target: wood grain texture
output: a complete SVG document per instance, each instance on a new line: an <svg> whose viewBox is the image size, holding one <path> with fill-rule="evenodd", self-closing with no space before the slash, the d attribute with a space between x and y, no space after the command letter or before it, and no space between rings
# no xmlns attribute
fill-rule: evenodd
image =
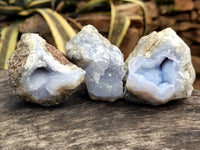
<svg viewBox="0 0 200 150"><path fill-rule="evenodd" d="M80 90L77 92L65 102L57 106L49 107L48 108L22 101L14 96L6 78L7 78L6 71L0 70L0 149L12 150L15 149L71 149L81 149L86 150L93 149L97 150L112 149L140 149L144 150L149 149L199 149L200 145L200 92L195 90L190 98L176 101L173 101L161 106L157 107L129 103L119 100L113 103L107 102L98 102L90 100L86 91Z"/></svg>

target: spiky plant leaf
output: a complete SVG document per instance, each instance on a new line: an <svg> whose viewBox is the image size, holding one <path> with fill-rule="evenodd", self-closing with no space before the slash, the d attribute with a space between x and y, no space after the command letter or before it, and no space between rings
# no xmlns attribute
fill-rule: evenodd
<svg viewBox="0 0 200 150"><path fill-rule="evenodd" d="M18 33L19 32L18 29L18 25L19 24L15 23L11 25L6 27L1 30L0 45L0 69L7 69L7 61L13 51L15 50L17 41Z"/></svg>
<svg viewBox="0 0 200 150"><path fill-rule="evenodd" d="M27 6L29 8L39 8L47 6L50 6L51 5L51 1L53 0L33 0L35 1L31 1Z"/></svg>
<svg viewBox="0 0 200 150"><path fill-rule="evenodd" d="M73 29L63 17L55 11L52 10L47 8L48 9L36 9L36 11L40 13L44 18L49 26L51 31L56 44L58 49L62 52L65 53L65 45L68 40L69 40L76 34L74 30Z"/></svg>
<svg viewBox="0 0 200 150"><path fill-rule="evenodd" d="M116 14L115 8L113 2L111 1L109 1L110 4L111 14L110 27L109 32L108 39L111 40L112 33L113 31L114 25Z"/></svg>
<svg viewBox="0 0 200 150"><path fill-rule="evenodd" d="M35 9L26 9L28 10L24 10L20 11L17 15L22 16L27 16L35 12L37 10Z"/></svg>
<svg viewBox="0 0 200 150"><path fill-rule="evenodd" d="M23 8L19 6L0 6L0 13L7 15L17 15L19 12L23 10Z"/></svg>
<svg viewBox="0 0 200 150"><path fill-rule="evenodd" d="M120 16L116 17L114 25L112 32L111 36L110 34L110 39L108 39L112 42L111 43L119 47L121 43L129 28L130 24L130 18L126 16Z"/></svg>
<svg viewBox="0 0 200 150"><path fill-rule="evenodd" d="M27 0L13 0L12 5L16 6L25 7L29 4L29 1Z"/></svg>
<svg viewBox="0 0 200 150"><path fill-rule="evenodd" d="M104 6L106 2L107 3L109 2L106 0L92 0L90 1L80 9L75 12L72 16L74 17L80 14L90 11L90 10L100 6Z"/></svg>
<svg viewBox="0 0 200 150"><path fill-rule="evenodd" d="M0 5L5 6L9 4L5 1L3 0L2 0L0 0Z"/></svg>

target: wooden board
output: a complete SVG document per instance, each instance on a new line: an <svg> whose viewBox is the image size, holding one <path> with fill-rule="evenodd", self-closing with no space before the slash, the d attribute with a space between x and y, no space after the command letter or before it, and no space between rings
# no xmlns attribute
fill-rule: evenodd
<svg viewBox="0 0 200 150"><path fill-rule="evenodd" d="M173 149L177 150L182 149L200 149L200 92L195 89L191 98L170 102L164 106L155 107L147 105L132 104L123 101L123 99L113 103L107 102L98 102L90 100L86 91L82 90L77 92L68 100L60 105L48 108L22 101L14 96L8 82L6 72L1 70L0 73L0 149L27 149L81 149L85 150L94 149L100 150L109 149L145 149Z"/></svg>

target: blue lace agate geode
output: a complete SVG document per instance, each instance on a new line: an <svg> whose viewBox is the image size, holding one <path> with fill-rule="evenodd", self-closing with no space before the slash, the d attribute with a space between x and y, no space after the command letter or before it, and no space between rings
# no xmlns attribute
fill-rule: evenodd
<svg viewBox="0 0 200 150"><path fill-rule="evenodd" d="M80 67L82 67L86 72L85 81L90 97L94 100L99 100L114 101L119 98L123 98L123 84L122 80L125 74L124 67L124 62L123 55L119 49L115 46L111 44L108 40L98 33L97 29L91 25L87 25L75 36L66 44L66 50L67 58L69 59Z"/></svg>
<svg viewBox="0 0 200 150"><path fill-rule="evenodd" d="M192 84L193 84L195 77L195 72L191 60L190 48L179 37L170 27L164 30L159 32L152 32L151 34L141 38L138 43L134 50L127 59L125 63L128 70L125 94L125 99L132 101L140 102L155 105L163 104L171 100L176 99L185 98L191 95L193 88ZM135 96L139 97L141 99L137 99Z"/></svg>

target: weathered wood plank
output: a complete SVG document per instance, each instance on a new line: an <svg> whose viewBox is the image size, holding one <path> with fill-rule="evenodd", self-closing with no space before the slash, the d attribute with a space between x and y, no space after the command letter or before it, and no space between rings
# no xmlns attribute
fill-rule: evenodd
<svg viewBox="0 0 200 150"><path fill-rule="evenodd" d="M85 91L79 91L72 96L68 101L60 105L48 108L22 101L14 96L6 78L7 76L5 71L0 71L0 149L82 149L86 150L91 149L161 149L199 149L200 145L200 91L194 91L192 96L187 99L171 102L165 105L157 107L127 103L122 100L113 103L105 102L99 102L91 101Z"/></svg>

